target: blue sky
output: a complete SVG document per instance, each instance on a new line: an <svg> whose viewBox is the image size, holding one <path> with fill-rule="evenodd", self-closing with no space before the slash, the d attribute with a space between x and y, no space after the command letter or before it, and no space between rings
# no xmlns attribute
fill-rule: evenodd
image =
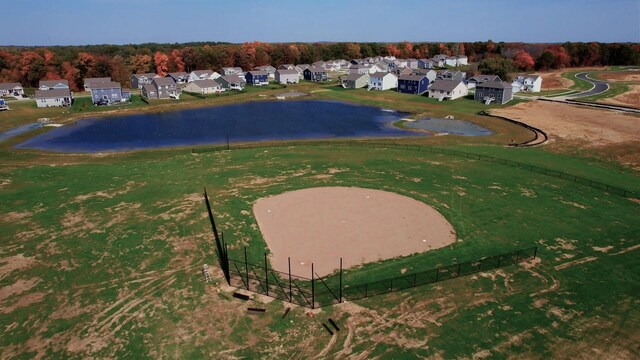
<svg viewBox="0 0 640 360"><path fill-rule="evenodd" d="M17 29L12 31L3 30L0 36L0 45L50 45L119 44L153 42L167 43L197 41L216 41L239 42L254 41L277 42L353 41L358 42L440 41L447 42L492 40L496 41L549 42L580 41L625 42L640 42L640 0L455 0L437 1L415 0L394 1L386 0L325 0L321 1L299 0L238 0L234 1L194 0L20 0L3 4L0 20L3 29Z"/></svg>

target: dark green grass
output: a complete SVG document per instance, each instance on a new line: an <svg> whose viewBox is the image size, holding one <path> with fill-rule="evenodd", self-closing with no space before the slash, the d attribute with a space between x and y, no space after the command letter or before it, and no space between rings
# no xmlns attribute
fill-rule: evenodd
<svg viewBox="0 0 640 360"><path fill-rule="evenodd" d="M38 260L31 266L0 277L0 288L22 279L40 279L28 293L43 293L42 299L0 315L0 326L6 329L0 337L0 347L28 356L27 342L32 338L58 339L58 343L48 342L44 349L53 357L85 357L88 353L71 353L63 346L72 335L85 336L94 318L105 319L119 311L118 307L97 316L122 296L122 291L157 301L163 306L138 307L145 316L127 323L106 340L108 345L92 353L98 357L157 357L159 349L173 357L214 357L224 350L235 356L254 358L270 356L274 342L295 350L292 358L306 358L317 353L329 341L320 325L297 310L290 315L296 326L278 323L281 309L277 301L268 305L269 312L261 317L215 315L221 310L241 306L227 294L211 292L196 269L206 261L217 275L212 239L200 193L207 186L220 230L224 231L233 257L240 257L242 245L247 244L251 261L260 262L267 249L252 215L252 204L259 198L292 190L320 186L355 186L386 190L418 199L438 209L453 225L460 241L443 249L363 266L346 272L345 283L363 282L431 268L537 245L542 263L535 268L547 283L519 266L502 269L511 279L471 276L358 302L362 306L399 318L398 304L413 299L417 304L441 298L447 301L423 306L435 313L455 303L457 310L438 320L442 326L426 324L418 330L401 322L393 327L370 330L386 337L392 332L418 341L428 335L430 346L414 348L377 341L360 331L354 339L354 352L368 351L386 358L423 356L468 357L507 341L514 334L525 334L525 341L506 346L509 352L543 358L559 353L562 342L583 343L591 340L580 333L595 333L592 323L607 320L606 332L623 322L626 327L638 325L640 317L633 307L640 279L636 252L609 255L638 244L638 204L627 199L574 183L482 161L405 150L316 147L242 150L195 155L174 150L134 153L104 159L87 157L86 164L24 167L1 172L0 214L5 221L0 222L2 258L20 254ZM613 185L637 188L637 176L581 160L532 149L513 150L496 147L459 147L455 149L494 155L580 173ZM549 293L545 308L534 308L531 293L551 287L553 278L561 283L559 290ZM148 282L131 282L148 273L159 274L176 269L173 286L153 288L168 278L158 276ZM63 318L52 315L76 301L91 311ZM598 257L595 261L558 271L554 266L585 257ZM189 333L184 327L203 312L208 326ZM569 322L553 316L551 306L567 313L580 312ZM229 332L202 333L203 329L216 328L213 318L219 326L228 326ZM203 296L215 297L216 308L204 309ZM328 309L318 319L340 316L339 309ZM193 247L175 247L183 237L194 240ZM477 293L493 300L471 306ZM300 347L310 335L318 338L308 348ZM328 177L316 177L336 168L345 170ZM2 303L7 308L18 298L14 295ZM609 254L593 250L611 245ZM562 248L560 239L571 243L572 248ZM14 213L30 212L17 221ZM108 328L113 329L127 318L123 317ZM618 339L631 337L623 331ZM194 270L179 270L192 265ZM181 329L179 337L172 330Z"/></svg>

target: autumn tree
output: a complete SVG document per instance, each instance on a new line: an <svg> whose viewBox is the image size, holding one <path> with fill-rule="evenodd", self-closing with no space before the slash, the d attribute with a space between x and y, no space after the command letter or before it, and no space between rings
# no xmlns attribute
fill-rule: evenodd
<svg viewBox="0 0 640 360"><path fill-rule="evenodd" d="M115 55L111 62L110 75L113 80L119 83L124 85L129 82L130 75L130 71L127 67L124 58L119 55Z"/></svg>
<svg viewBox="0 0 640 360"><path fill-rule="evenodd" d="M145 73L149 72L152 60L151 56L144 54L139 54L131 57L130 62L130 66L133 73Z"/></svg>
<svg viewBox="0 0 640 360"><path fill-rule="evenodd" d="M400 56L400 51L395 44L388 44L386 47L387 53L388 55L396 57Z"/></svg>
<svg viewBox="0 0 640 360"><path fill-rule="evenodd" d="M185 64L183 60L181 52L177 49L173 49L169 58L169 65L170 71L180 72L184 72L185 70Z"/></svg>
<svg viewBox="0 0 640 360"><path fill-rule="evenodd" d="M73 63L68 61L62 63L62 77L67 80L72 91L79 91L79 87L78 85L82 80L79 70L75 67Z"/></svg>
<svg viewBox="0 0 640 360"><path fill-rule="evenodd" d="M524 50L519 50L515 55L513 59L513 65L519 69L522 70L528 70L533 68L535 64L535 62L533 58L529 53Z"/></svg>
<svg viewBox="0 0 640 360"><path fill-rule="evenodd" d="M156 51L154 55L154 62L156 70L156 73L162 77L163 77L168 73L169 69L169 60L168 56L164 53L157 51Z"/></svg>

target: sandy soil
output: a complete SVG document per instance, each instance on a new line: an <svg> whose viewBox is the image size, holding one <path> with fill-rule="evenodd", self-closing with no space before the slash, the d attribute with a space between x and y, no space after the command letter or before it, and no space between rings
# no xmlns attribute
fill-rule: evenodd
<svg viewBox="0 0 640 360"><path fill-rule="evenodd" d="M614 82L623 82L636 81L640 82L640 70L629 70L625 71L606 71L598 72L595 77L602 80Z"/></svg>
<svg viewBox="0 0 640 360"><path fill-rule="evenodd" d="M629 91L622 94L617 95L613 97L601 100L601 102L619 105L630 106L637 107L635 108L640 108L640 85L629 85Z"/></svg>
<svg viewBox="0 0 640 360"><path fill-rule="evenodd" d="M542 76L542 89L544 90L565 89L570 87L573 83L572 81L561 76L562 71L547 71L543 72L537 72L533 74Z"/></svg>
<svg viewBox="0 0 640 360"><path fill-rule="evenodd" d="M343 257L343 267L346 268L362 264L439 248L453 243L456 239L453 227L439 212L427 205L414 199L389 192L359 188L337 187L322 187L294 191L260 199L254 205L253 210L260 228L272 254L271 263L277 271L288 272L288 257L291 257L292 273L310 277L312 261L316 273L321 276L327 275L339 268L339 258Z"/></svg>
<svg viewBox="0 0 640 360"><path fill-rule="evenodd" d="M516 119L543 130L551 137L569 140L583 140L588 142L588 147L600 146L640 140L640 118L607 110L602 110L564 104L539 101L530 101L532 102L521 103L508 108L493 110L494 114Z"/></svg>

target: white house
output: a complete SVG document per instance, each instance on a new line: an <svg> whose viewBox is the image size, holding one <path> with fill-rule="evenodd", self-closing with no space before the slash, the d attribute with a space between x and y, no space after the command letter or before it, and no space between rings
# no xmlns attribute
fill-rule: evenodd
<svg viewBox="0 0 640 360"><path fill-rule="evenodd" d="M39 90L46 90L65 89L69 89L69 85L67 80L40 80L39 83Z"/></svg>
<svg viewBox="0 0 640 360"><path fill-rule="evenodd" d="M530 92L541 92L542 78L538 75L519 75L513 80L512 84L513 92L525 91Z"/></svg>
<svg viewBox="0 0 640 360"><path fill-rule="evenodd" d="M387 90L397 88L398 80L397 76L391 73L385 72L377 72L370 75L368 87L369 90Z"/></svg>
<svg viewBox="0 0 640 360"><path fill-rule="evenodd" d="M0 96L11 96L15 94L22 95L24 94L24 90L20 83L0 83Z"/></svg>
<svg viewBox="0 0 640 360"><path fill-rule="evenodd" d="M189 74L187 81L188 83L198 80L214 80L220 77L220 74L212 70L195 70L190 73Z"/></svg>
<svg viewBox="0 0 640 360"><path fill-rule="evenodd" d="M348 67L349 74L363 74L369 72L370 65L352 65Z"/></svg>
<svg viewBox="0 0 640 360"><path fill-rule="evenodd" d="M35 93L36 99L36 103L38 108L52 107L67 107L71 106L72 102L72 95L69 89L62 88L60 89L50 89L44 90L38 89Z"/></svg>
<svg viewBox="0 0 640 360"><path fill-rule="evenodd" d="M183 91L192 93L209 94L220 93L226 90L222 88L222 87L217 81L208 79L206 80L196 80L189 83L183 88Z"/></svg>
<svg viewBox="0 0 640 360"><path fill-rule="evenodd" d="M385 72L388 70L385 68L381 67L376 64L372 64L368 69L369 74L372 74L378 72Z"/></svg>
<svg viewBox="0 0 640 360"><path fill-rule="evenodd" d="M463 81L451 80L437 80L428 88L428 96L431 98L436 98L440 101L447 99L452 100L468 95L468 90L466 86Z"/></svg>
<svg viewBox="0 0 640 360"><path fill-rule="evenodd" d="M466 65L468 64L468 60L467 56L461 55L460 56L456 56L446 57L444 60L446 65L451 66L457 66Z"/></svg>
<svg viewBox="0 0 640 360"><path fill-rule="evenodd" d="M281 84L290 84L299 83L300 77L299 73L296 69L292 68L290 69L280 69L276 70L275 75L275 81Z"/></svg>
<svg viewBox="0 0 640 360"><path fill-rule="evenodd" d="M243 72L242 68L238 67L223 67L222 70L223 73L222 74L223 76L236 75L244 75Z"/></svg>

